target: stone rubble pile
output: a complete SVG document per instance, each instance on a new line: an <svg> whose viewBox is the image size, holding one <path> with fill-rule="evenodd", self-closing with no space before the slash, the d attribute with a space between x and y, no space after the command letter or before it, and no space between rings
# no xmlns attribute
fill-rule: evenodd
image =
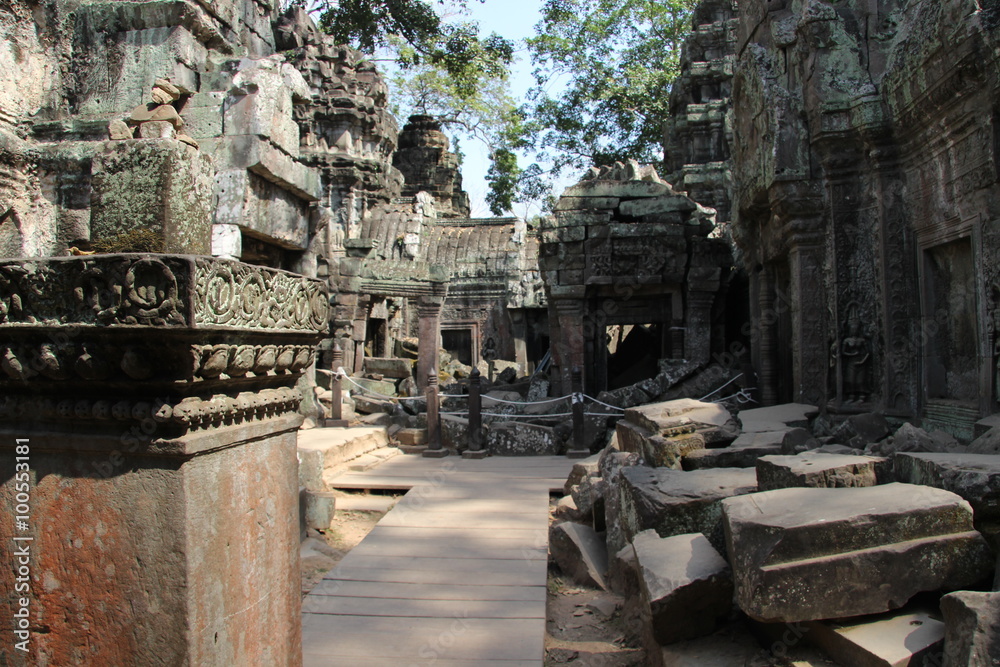
<svg viewBox="0 0 1000 667"><path fill-rule="evenodd" d="M822 415L811 405L791 404L734 412L719 404L682 399L628 408L607 448L575 464L555 509L550 553L563 574L581 584L603 588L624 597L622 616L627 636L644 644L649 665L797 664L858 666L919 665L995 667L1000 660L1000 578L995 576L1000 542L1000 455L979 453L1000 438L995 424L984 424L977 441L965 446L944 432L928 432L909 423L893 424L881 414Z"/></svg>

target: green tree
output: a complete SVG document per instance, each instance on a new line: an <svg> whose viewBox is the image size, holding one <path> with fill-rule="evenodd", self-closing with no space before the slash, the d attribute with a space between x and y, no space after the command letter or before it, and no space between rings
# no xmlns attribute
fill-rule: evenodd
<svg viewBox="0 0 1000 667"><path fill-rule="evenodd" d="M436 5L424 0L338 0L334 2L312 1L306 7L319 17L320 26L340 43L349 44L374 57L392 62L391 84L394 113L402 120L415 112L435 116L451 135L456 148L461 137L482 142L488 147L494 170L499 175L491 185L489 204L496 215L509 209L513 202L511 184L515 180L516 158L512 164L506 155L513 135L510 127L517 127L517 107L510 94L507 78L514 55L514 43L494 33L482 37L477 23L459 19L466 13L468 0L438 1Z"/></svg>
<svg viewBox="0 0 1000 667"><path fill-rule="evenodd" d="M631 158L643 162L657 162L662 156L662 126L669 112L669 90L679 71L680 47L689 30L692 11L698 0L546 0L535 36L527 41L535 67L536 85L529 93L523 116L532 120L524 126L523 143L535 152L537 158L554 175L565 169L613 163Z"/></svg>

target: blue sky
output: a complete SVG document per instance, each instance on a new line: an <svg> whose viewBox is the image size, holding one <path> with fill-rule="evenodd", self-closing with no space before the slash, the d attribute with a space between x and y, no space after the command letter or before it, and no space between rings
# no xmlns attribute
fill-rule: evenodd
<svg viewBox="0 0 1000 667"><path fill-rule="evenodd" d="M539 10L543 0L471 0L468 4L470 19L478 22L483 36L493 32L518 43L517 60L513 66L510 81L511 91L515 99L522 100L534 82L530 57L524 46L523 40L534 35L534 27L540 18ZM465 158L462 168L463 186L470 196L473 217L491 217L492 213L485 202L488 186L485 180L489 165L486 148L479 142L465 140L460 143ZM523 217L538 213L537 207L528 208L523 205L515 205L514 214ZM556 194L578 179L572 174L567 177L568 181L556 185Z"/></svg>

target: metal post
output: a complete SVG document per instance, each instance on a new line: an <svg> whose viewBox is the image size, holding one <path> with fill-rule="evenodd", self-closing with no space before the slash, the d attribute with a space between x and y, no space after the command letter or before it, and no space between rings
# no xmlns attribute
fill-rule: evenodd
<svg viewBox="0 0 1000 667"><path fill-rule="evenodd" d="M439 392L439 381L436 368L428 375L425 393L427 405L427 429L428 439L427 448L423 453L424 457L440 458L448 455L448 451L443 448L442 443L440 429L438 396Z"/></svg>
<svg viewBox="0 0 1000 667"><path fill-rule="evenodd" d="M571 447L567 453L567 458L585 458L590 456L590 450L585 447L584 410L583 388L582 381L582 373L579 366L574 366L571 373L573 433Z"/></svg>
<svg viewBox="0 0 1000 667"><path fill-rule="evenodd" d="M468 403L469 414L468 423L468 450L462 454L463 458L476 459L486 458L487 454L482 445L481 384L481 373L477 368L473 368L470 377Z"/></svg>
<svg viewBox="0 0 1000 667"><path fill-rule="evenodd" d="M342 379L338 370L343 367L343 360L344 356L343 351L339 344L335 340L332 351L332 368L334 375L331 384L332 402L331 416L324 421L324 427L348 427L348 422L343 418L342 391Z"/></svg>

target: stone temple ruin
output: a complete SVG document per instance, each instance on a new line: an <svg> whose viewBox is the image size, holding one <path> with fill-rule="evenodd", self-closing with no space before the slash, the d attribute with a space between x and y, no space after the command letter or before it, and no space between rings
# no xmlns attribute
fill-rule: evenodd
<svg viewBox="0 0 1000 667"><path fill-rule="evenodd" d="M414 115L399 129L384 80L371 62L322 33L303 10L260 0L75 3L0 3L0 412L2 487L1 553L13 563L30 538L31 576L1 567L2 664L303 664L299 529L329 527L337 488L328 459L372 449L349 438L339 452L302 445L299 430L350 434L340 423L364 423L397 453L578 457L554 512L548 550L565 577L618 594L629 637L651 665L1000 665L1000 512L1000 220L999 215L1000 6L981 0L703 0L695 10L664 130L664 164L597 166L567 190L537 229L516 218L472 218L455 155L435 118ZM22 594L31 594L31 654L17 649Z"/></svg>

